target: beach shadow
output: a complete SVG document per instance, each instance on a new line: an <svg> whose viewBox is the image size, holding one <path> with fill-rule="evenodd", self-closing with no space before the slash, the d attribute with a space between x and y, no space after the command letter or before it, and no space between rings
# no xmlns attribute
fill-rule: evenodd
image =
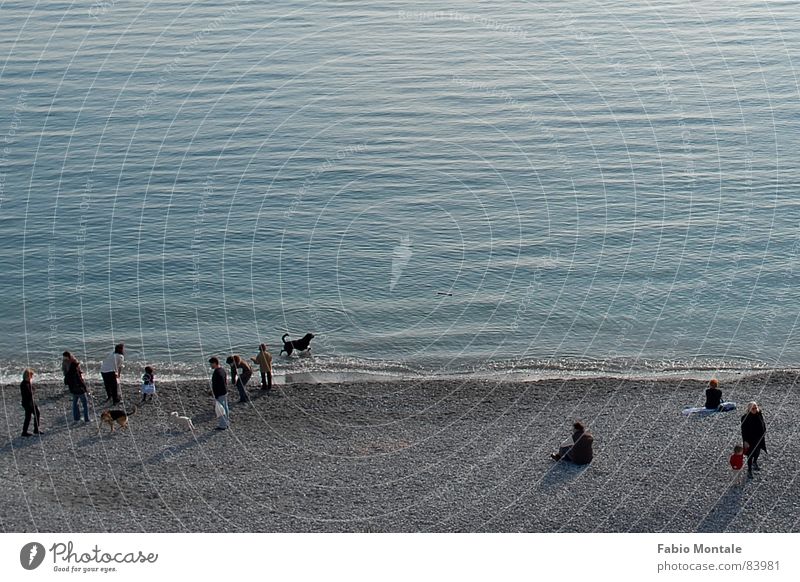
<svg viewBox="0 0 800 582"><path fill-rule="evenodd" d="M216 421L216 416L212 409L211 411L209 411L191 415L192 422L196 425L202 424L207 422Z"/></svg>
<svg viewBox="0 0 800 582"><path fill-rule="evenodd" d="M58 415L50 419L43 417L41 422L42 432L41 438L37 435L30 437L22 437L19 432L14 438L9 435L11 440L7 444L0 448L0 454L29 447L39 443L39 439L47 439L50 435L54 435L71 430L72 426L65 416ZM20 419L20 427L23 420Z"/></svg>
<svg viewBox="0 0 800 582"><path fill-rule="evenodd" d="M195 429L195 433L192 438L180 444L166 447L142 462L146 465L157 465L174 460L175 457L188 450L204 443L214 437L216 433L213 431L206 431L198 434L199 430ZM140 463L136 463L133 467L138 467Z"/></svg>
<svg viewBox="0 0 800 582"><path fill-rule="evenodd" d="M99 440L105 440L111 438L123 437L128 436L128 429L117 428L112 434L107 428L98 432L96 424L91 423L91 424L87 426L88 433L84 435L78 443L77 443L79 447L83 447L95 444Z"/></svg>
<svg viewBox="0 0 800 582"><path fill-rule="evenodd" d="M697 529L697 533L717 533L724 532L739 513L741 509L746 485L744 482L734 482L712 508L699 525Z"/></svg>
<svg viewBox="0 0 800 582"><path fill-rule="evenodd" d="M0 447L0 454L2 454L31 447L32 446L40 444L40 439L37 434L31 437L24 437L20 436L12 437L8 443L2 447ZM45 433L41 438L46 438L47 434Z"/></svg>
<svg viewBox="0 0 800 582"><path fill-rule="evenodd" d="M591 464L579 465L566 461L559 461L553 463L549 470L547 470L539 482L539 489L549 492L563 488L563 486L575 480L588 470Z"/></svg>
<svg viewBox="0 0 800 582"><path fill-rule="evenodd" d="M275 391L274 387L273 389L269 391L260 389L254 389L249 391L249 396L251 400L256 400L268 397L271 393Z"/></svg>

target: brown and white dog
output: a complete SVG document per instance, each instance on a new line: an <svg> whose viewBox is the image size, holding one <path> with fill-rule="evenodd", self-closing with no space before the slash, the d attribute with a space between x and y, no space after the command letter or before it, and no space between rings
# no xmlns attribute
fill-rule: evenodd
<svg viewBox="0 0 800 582"><path fill-rule="evenodd" d="M98 426L98 435L100 432L103 424L108 424L110 428L110 432L114 433L114 425L115 421L121 428L126 428L128 424L128 418L137 412L137 408L136 405L130 413L123 410L107 410L103 412L100 417L100 422Z"/></svg>

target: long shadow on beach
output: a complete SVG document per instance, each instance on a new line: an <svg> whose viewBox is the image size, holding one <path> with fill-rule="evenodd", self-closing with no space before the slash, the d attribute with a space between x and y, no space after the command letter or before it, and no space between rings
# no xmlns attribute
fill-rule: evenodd
<svg viewBox="0 0 800 582"><path fill-rule="evenodd" d="M554 463L552 467L545 473L539 482L539 489L546 492L550 492L561 489L568 483L576 480L588 469L590 465L576 465L569 462L560 461Z"/></svg>
<svg viewBox="0 0 800 582"><path fill-rule="evenodd" d="M143 464L148 465L159 464L169 460L174 457L211 439L215 436L215 432L208 431L198 436L194 436L181 444L169 446L160 451L143 461ZM139 467L139 462L134 465Z"/></svg>
<svg viewBox="0 0 800 582"><path fill-rule="evenodd" d="M724 532L740 512L744 498L744 493L745 485L742 483L733 483L724 494L711 509L698 526L697 531L701 533L720 532Z"/></svg>
<svg viewBox="0 0 800 582"><path fill-rule="evenodd" d="M46 418L42 419L42 436L36 435L29 437L22 437L18 432L16 437L10 436L11 440L5 445L0 448L0 454L4 454L13 450L17 450L40 444L40 439L46 439L50 436L70 431L70 424L66 414L60 415L50 419ZM23 421L20 418L20 427Z"/></svg>
<svg viewBox="0 0 800 582"><path fill-rule="evenodd" d="M24 449L36 445L40 444L40 437L36 435L32 437L20 437L22 436L12 437L11 439L7 444L0 448L0 455L16 450ZM41 438L46 438L46 433L45 435Z"/></svg>

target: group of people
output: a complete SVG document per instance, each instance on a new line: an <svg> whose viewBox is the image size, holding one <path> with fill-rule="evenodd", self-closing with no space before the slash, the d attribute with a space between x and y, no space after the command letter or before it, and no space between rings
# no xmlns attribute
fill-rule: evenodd
<svg viewBox="0 0 800 582"><path fill-rule="evenodd" d="M90 422L88 397L89 393L80 363L70 351L63 352L61 368L64 378L64 382L72 396L72 411L74 423L80 423L82 410L84 423ZM120 380L124 364L125 345L119 342L101 364L100 371L106 393L106 403L111 402L113 406L122 403ZM21 386L21 402L25 415L22 432L22 437L30 437L40 433L40 414L33 382L35 371L27 367L23 372ZM226 363L230 366L231 382L239 389L239 402L249 402L246 387L253 373L252 366L237 354L227 357ZM259 352L251 361L258 365L261 377L261 388L266 391L272 390L273 378L272 357L265 343L259 345ZM155 371L151 366L145 366L141 378L141 403L151 402L156 394ZM223 371L221 384L218 376L212 376L212 387L215 399L223 406L225 412L223 419L226 429L228 425L227 390L227 380ZM28 431L33 420L33 433Z"/></svg>
<svg viewBox="0 0 800 582"><path fill-rule="evenodd" d="M738 472L743 466L744 457L747 457L748 477L753 479L753 471L760 471L758 459L762 451L767 452L765 437L766 426L762 411L756 402L749 402L747 411L741 418L741 427L742 445L736 445L730 460L731 467Z"/></svg>
<svg viewBox="0 0 800 582"><path fill-rule="evenodd" d="M748 404L746 412L740 419L742 444L735 445L733 453L729 460L731 467L736 471L743 469L745 456L747 460L748 477L753 479L753 471L760 471L758 461L761 451L767 451L765 438L766 426L761 410L757 403L753 401ZM704 408L713 411L726 411L734 408L722 401L722 393L717 379L711 379L705 393L706 398Z"/></svg>
<svg viewBox="0 0 800 582"><path fill-rule="evenodd" d="M760 471L758 460L761 451L767 451L765 438L766 430L766 425L760 408L756 402L749 402L746 413L740 418L742 445L736 445L729 461L732 468L737 471L742 469L746 458L749 478L753 478L753 471ZM575 464L582 465L590 463L593 458L593 436L579 420L573 423L573 433L559 447L559 451L551 453L551 458L556 461L569 461ZM722 400L722 393L717 379L711 379L705 393L706 398L704 407L708 410L719 411L731 409Z"/></svg>
<svg viewBox="0 0 800 582"><path fill-rule="evenodd" d="M729 461L732 468L738 471L743 468L746 456L749 479L753 477L753 471L760 471L758 460L761 451L767 451L765 438L766 426L761 410L756 402L749 402L746 413L741 417L742 445L736 445ZM80 422L82 409L84 424L89 422L88 390L84 380L80 362L68 351L64 351L62 362L64 382L72 396L73 421ZM593 436L581 421L574 421L572 433L550 457L556 461L568 461L580 465L589 464L593 458ZM120 379L124 363L124 344L119 343L103 361L100 370L107 397L106 401L116 405L122 401ZM21 385L21 403L25 413L22 436L29 437L42 432L40 426L40 411L36 401L33 379L36 371L27 367L23 372ZM226 430L230 426L228 398L227 376L217 357L213 357L208 360L212 369L211 384L218 424L215 430ZM246 387L253 374L252 366L237 353L225 359L230 371L231 383L238 390L239 402L250 402ZM272 357L265 343L260 343L258 355L250 360L259 366L262 390L268 391L272 390ZM706 390L705 410L725 410L718 379L711 379ZM152 367L146 365L141 380L142 403L152 400L156 392L155 373ZM33 434L28 431L33 420Z"/></svg>
<svg viewBox="0 0 800 582"><path fill-rule="evenodd" d="M217 357L213 357L208 360L212 370L211 383L212 391L215 401L215 411L218 418L218 424L215 430L226 430L230 426L228 398L227 376ZM251 365L239 355L235 354L228 357L226 361L230 369L231 382L237 389L240 403L250 402L250 397L245 389L253 373ZM263 343L259 347L259 354L250 360L259 365L261 380L261 389L268 392L272 389L272 357L268 350L267 345Z"/></svg>

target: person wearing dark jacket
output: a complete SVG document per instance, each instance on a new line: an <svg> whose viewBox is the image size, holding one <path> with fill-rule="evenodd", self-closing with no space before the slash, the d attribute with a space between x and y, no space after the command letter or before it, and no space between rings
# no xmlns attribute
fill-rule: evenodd
<svg viewBox="0 0 800 582"><path fill-rule="evenodd" d="M758 458L760 454L761 450L767 451L765 439L766 427L762 413L756 402L750 402L747 409L747 413L741 417L741 432L748 465L748 477L753 478L753 470L759 471Z"/></svg>
<svg viewBox="0 0 800 582"><path fill-rule="evenodd" d="M218 417L218 425L215 430L226 430L229 426L229 418L228 420L229 411L227 399L227 378L225 372L219 362L218 358L212 357L209 362L213 370L211 381L212 392L216 401L223 409L225 413Z"/></svg>
<svg viewBox="0 0 800 582"><path fill-rule="evenodd" d="M709 410L718 410L720 407L722 399L722 393L718 386L719 384L718 379L711 379L708 388L705 392L706 400L704 407Z"/></svg>
<svg viewBox="0 0 800 582"><path fill-rule="evenodd" d="M557 453L551 453L551 458L555 460L567 460L579 465L589 464L593 458L593 436L586 430L584 425L577 420L573 425L573 431L572 436L562 443Z"/></svg>
<svg viewBox="0 0 800 582"><path fill-rule="evenodd" d="M40 412L36 402L35 391L32 381L35 374L34 370L27 368L23 372L23 378L20 385L21 395L21 404L25 412L25 418L22 431L22 437L29 437L33 435L27 431L32 417L35 424L33 434L40 434Z"/></svg>
<svg viewBox="0 0 800 582"><path fill-rule="evenodd" d="M84 381L79 361L66 350L64 354L65 381L72 396L72 407L73 419L76 423L80 421L80 414L78 404L79 400L83 408L84 422L89 423L89 419L87 393L87 388Z"/></svg>

